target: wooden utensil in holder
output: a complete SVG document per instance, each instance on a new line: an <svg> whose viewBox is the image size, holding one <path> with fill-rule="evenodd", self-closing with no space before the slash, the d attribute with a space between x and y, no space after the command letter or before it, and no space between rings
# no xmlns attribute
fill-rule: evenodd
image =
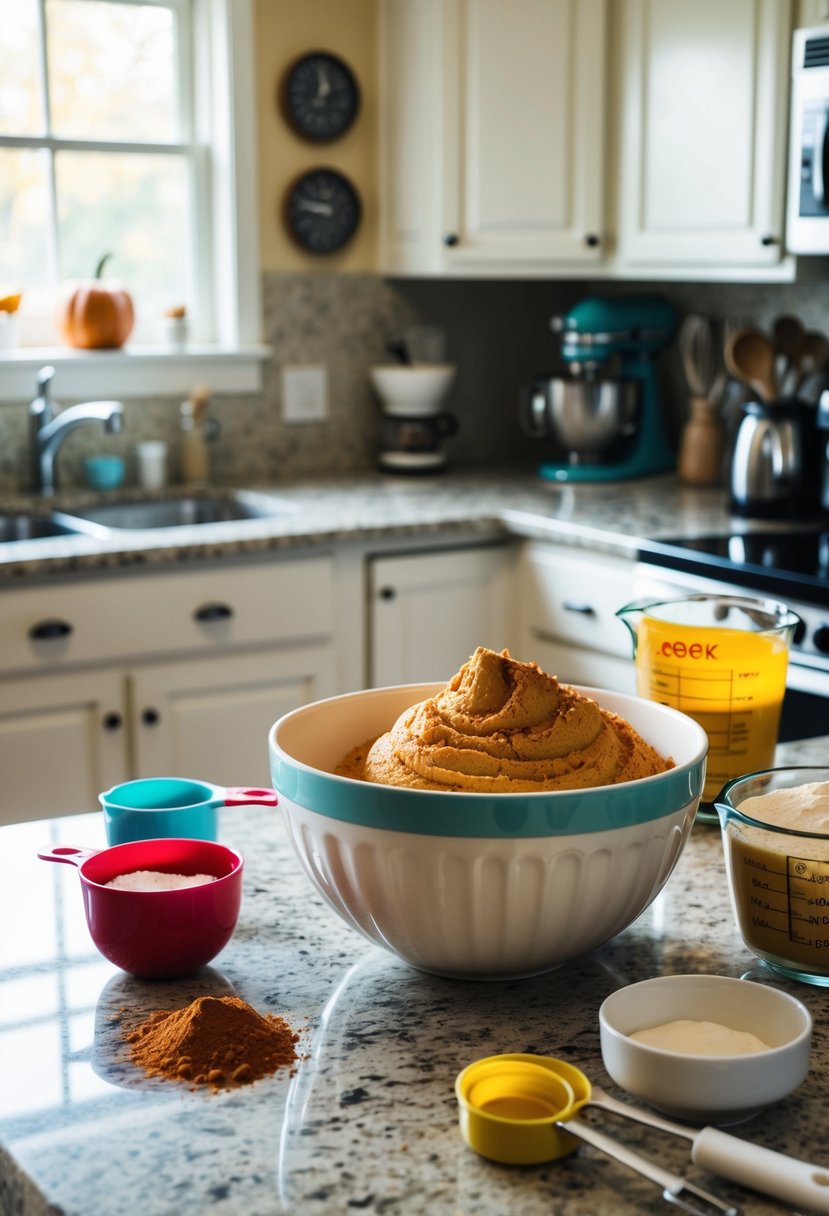
<svg viewBox="0 0 829 1216"><path fill-rule="evenodd" d="M678 476L685 484L700 485L715 485L721 483L722 479L726 440L724 427L718 403L703 397L691 397L690 402L690 416L682 432L678 456Z"/></svg>
<svg viewBox="0 0 829 1216"><path fill-rule="evenodd" d="M716 485L722 480L726 439L721 410L722 396L726 381L726 372L722 359L722 346L718 324L709 317L689 315L683 323L680 333L680 351L690 395L688 420L681 435L677 469L680 480L692 485Z"/></svg>

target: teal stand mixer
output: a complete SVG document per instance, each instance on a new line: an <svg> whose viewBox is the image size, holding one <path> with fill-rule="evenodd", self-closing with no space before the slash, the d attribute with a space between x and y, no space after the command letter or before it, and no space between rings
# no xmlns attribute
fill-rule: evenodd
<svg viewBox="0 0 829 1216"><path fill-rule="evenodd" d="M543 462L539 468L540 477L556 481L591 482L642 477L675 469L676 457L665 432L654 358L670 343L677 329L677 315L667 299L644 297L586 298L563 315L552 318L551 327L560 335L562 359L567 366L567 375L539 376L521 394L520 413L523 430L534 438L552 438L567 455L559 462Z"/></svg>

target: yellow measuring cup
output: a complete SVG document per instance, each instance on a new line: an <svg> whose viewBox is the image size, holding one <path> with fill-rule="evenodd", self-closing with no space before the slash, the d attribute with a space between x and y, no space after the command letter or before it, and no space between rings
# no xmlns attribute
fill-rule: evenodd
<svg viewBox="0 0 829 1216"><path fill-rule="evenodd" d="M777 601L728 595L698 594L675 599L638 601L625 606L616 613L632 633L639 696L677 708L698 722L708 734L709 750L703 800L710 803L728 780L773 765L785 688L790 644L801 618Z"/></svg>
<svg viewBox="0 0 829 1216"><path fill-rule="evenodd" d="M554 1058L530 1054L513 1053L487 1057L469 1065L458 1075L455 1085L461 1132L466 1143L482 1156L504 1164L531 1165L555 1160L572 1152L578 1147L579 1140L557 1126L557 1122L571 1117L591 1097L591 1085L585 1074L573 1066Z"/></svg>
<svg viewBox="0 0 829 1216"><path fill-rule="evenodd" d="M598 1130L590 1122L573 1117L583 1106L592 1105L690 1141L691 1160L704 1169L810 1210L828 1212L827 1176L820 1166L803 1163L711 1127L693 1129L616 1100L597 1087L594 1092L586 1075L574 1066L552 1057L515 1053L487 1057L467 1066L457 1077L455 1087L463 1139L477 1153L499 1163L511 1165L535 1165L553 1161L571 1153L583 1141L660 1186L665 1199L686 1211L700 1212L692 1197L704 1199L707 1211L717 1210L724 1216L739 1216L739 1209Z"/></svg>

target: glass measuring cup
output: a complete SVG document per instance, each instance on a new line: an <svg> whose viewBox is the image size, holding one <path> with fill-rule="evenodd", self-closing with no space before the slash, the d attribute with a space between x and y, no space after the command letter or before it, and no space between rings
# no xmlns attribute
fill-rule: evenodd
<svg viewBox="0 0 829 1216"><path fill-rule="evenodd" d="M729 780L773 765L787 676L789 648L800 618L782 603L758 598L710 594L697 594L674 599L635 601L616 612L632 633L639 696L677 708L698 722L708 734L709 750L703 801L710 803ZM717 822L716 816L709 813L708 822Z"/></svg>
<svg viewBox="0 0 829 1216"><path fill-rule="evenodd" d="M786 792L807 785L823 785L825 802L829 810L829 768L789 767L753 773L729 783L714 803L720 820L730 895L737 926L746 945L771 969L793 979L821 986L829 986L829 815L818 807L807 816L792 815L788 821L801 824L800 828L773 821L788 815ZM777 807L747 801L767 794L778 794ZM802 830L806 822L812 830Z"/></svg>

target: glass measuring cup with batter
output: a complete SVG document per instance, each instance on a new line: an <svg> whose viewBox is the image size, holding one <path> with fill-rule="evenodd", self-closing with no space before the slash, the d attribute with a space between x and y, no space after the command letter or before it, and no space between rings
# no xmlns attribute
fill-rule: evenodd
<svg viewBox="0 0 829 1216"><path fill-rule="evenodd" d="M674 599L635 601L617 612L632 634L639 696L677 708L698 722L708 734L709 750L703 800L708 803L732 779L773 765L785 688L790 645L800 618L783 604L772 600L718 594L696 594Z"/></svg>
<svg viewBox="0 0 829 1216"><path fill-rule="evenodd" d="M792 767L756 772L730 782L715 801L719 815L732 905L738 929L745 943L768 967L789 977L819 986L829 986L829 768Z"/></svg>

